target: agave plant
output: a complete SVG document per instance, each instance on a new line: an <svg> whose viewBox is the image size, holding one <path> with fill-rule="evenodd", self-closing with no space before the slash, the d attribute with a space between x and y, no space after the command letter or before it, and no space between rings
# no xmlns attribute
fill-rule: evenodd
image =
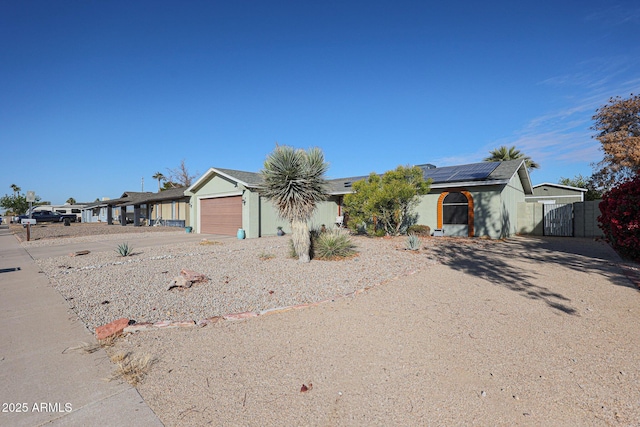
<svg viewBox="0 0 640 427"><path fill-rule="evenodd" d="M420 238L415 234L412 233L407 236L406 245L407 249L415 251L420 249L422 242Z"/></svg>
<svg viewBox="0 0 640 427"><path fill-rule="evenodd" d="M308 223L316 208L318 202L326 199L326 182L324 175L328 168L328 164L324 160L324 155L320 149L314 148L307 150L297 149L287 146L276 146L275 150L268 156L264 164L264 168L261 172L264 183L261 194L273 203L281 218L290 222L291 226L293 246L300 262L310 262L311 241Z"/></svg>
<svg viewBox="0 0 640 427"><path fill-rule="evenodd" d="M120 256L125 257L130 256L132 253L133 248L127 243L125 242L117 246L116 252L120 254Z"/></svg>

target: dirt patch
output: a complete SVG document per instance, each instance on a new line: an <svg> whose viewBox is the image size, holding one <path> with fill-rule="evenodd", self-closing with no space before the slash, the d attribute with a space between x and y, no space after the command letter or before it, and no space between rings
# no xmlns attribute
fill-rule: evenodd
<svg viewBox="0 0 640 427"><path fill-rule="evenodd" d="M126 234L149 232L174 232L181 229L174 227L135 227L131 225L124 226L118 225L109 225L105 223L73 223L69 226L59 223L42 223L31 227L31 241L51 239L68 238L97 235ZM19 241L26 242L27 236L27 230L20 225L16 224L11 224L9 228Z"/></svg>

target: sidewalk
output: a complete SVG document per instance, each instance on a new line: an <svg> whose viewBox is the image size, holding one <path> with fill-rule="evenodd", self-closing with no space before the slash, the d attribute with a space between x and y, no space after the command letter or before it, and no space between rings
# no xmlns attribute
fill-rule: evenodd
<svg viewBox="0 0 640 427"><path fill-rule="evenodd" d="M47 278L39 272L31 257L10 233L7 226L0 226L0 321L2 325L0 344L0 425L27 426L51 425L56 426L85 426L90 425L113 426L133 425L158 426L163 425L143 400L136 389L125 382L106 380L115 369L103 349L89 355L67 350L84 342L96 342L93 334L85 328L61 296L50 286Z"/></svg>

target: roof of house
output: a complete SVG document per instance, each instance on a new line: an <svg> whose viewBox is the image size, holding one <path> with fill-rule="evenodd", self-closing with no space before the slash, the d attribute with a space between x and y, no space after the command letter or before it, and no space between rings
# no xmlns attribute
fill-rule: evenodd
<svg viewBox="0 0 640 427"><path fill-rule="evenodd" d="M116 199L111 199L99 201L86 205L84 209L91 209L96 207L117 206L125 206L138 205L169 200L189 199L189 196L185 196L186 187L178 187L161 191L156 193L152 192L132 192L128 191L123 193L121 197Z"/></svg>
<svg viewBox="0 0 640 427"><path fill-rule="evenodd" d="M500 162L483 162L463 165L449 166L438 168L431 164L418 165L423 171L424 179L431 179L432 183L431 188L444 188L456 186L502 185L507 184L517 173L521 180L526 194L533 194L530 178L524 160L512 160ZM238 183L248 188L259 188L262 184L262 177L260 173L256 173L222 168L211 168L184 192L191 195L196 189L209 180L211 176L216 174ZM357 176L328 180L328 194L337 195L352 193L352 183L366 178L369 176Z"/></svg>
<svg viewBox="0 0 640 427"><path fill-rule="evenodd" d="M517 173L520 177L526 194L532 194L534 191L523 159L499 162L485 162L437 168L430 164L418 165L423 171L424 180L431 179L431 188L445 188L457 186L504 185ZM346 194L351 192L352 183L367 178L367 176L352 177L329 180L330 194Z"/></svg>

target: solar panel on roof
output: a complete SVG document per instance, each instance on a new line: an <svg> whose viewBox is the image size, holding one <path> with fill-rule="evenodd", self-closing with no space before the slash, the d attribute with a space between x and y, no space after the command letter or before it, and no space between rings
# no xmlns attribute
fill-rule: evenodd
<svg viewBox="0 0 640 427"><path fill-rule="evenodd" d="M498 166L500 162L486 162L467 165L455 166L432 169L428 169L424 171L424 177L432 179L434 183L443 182L454 182L479 180L487 178Z"/></svg>

